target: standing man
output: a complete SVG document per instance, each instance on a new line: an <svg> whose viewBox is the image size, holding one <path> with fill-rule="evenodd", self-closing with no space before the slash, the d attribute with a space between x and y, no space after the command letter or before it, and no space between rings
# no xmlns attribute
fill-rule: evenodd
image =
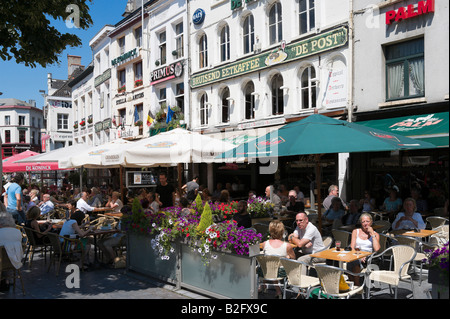
<svg viewBox="0 0 450 319"><path fill-rule="evenodd" d="M24 177L22 173L17 173L14 177L11 184L9 186L4 197L4 203L8 212L12 215L16 223L20 224L21 223L25 223L26 219L22 206L22 189L20 185L23 181Z"/></svg>
<svg viewBox="0 0 450 319"><path fill-rule="evenodd" d="M175 188L170 184L167 181L167 175L164 171L159 174L159 183L156 188L155 191L159 200L161 203L160 208L167 207L173 207L174 205Z"/></svg>
<svg viewBox="0 0 450 319"><path fill-rule="evenodd" d="M302 261L308 264L313 265L313 263L322 262L324 261L324 259L316 258L311 258L310 255L319 251L325 248L321 235L317 228L311 223L310 223L307 215L305 212L301 212L296 215L296 222L297 226L294 232L288 236L289 242L294 244L299 248L300 252L300 257L296 260Z"/></svg>
<svg viewBox="0 0 450 319"><path fill-rule="evenodd" d="M184 185L182 186L182 190L186 189L186 197L190 202L194 201L197 194L199 187L198 180L199 182L199 177L197 176L195 176L192 181L190 181Z"/></svg>
<svg viewBox="0 0 450 319"><path fill-rule="evenodd" d="M326 211L327 210L331 207L332 198L335 197L339 197L339 189L337 185L331 185L328 190L329 191L329 195L323 200L323 205ZM340 198L342 206L345 210L348 210L348 207L342 199Z"/></svg>

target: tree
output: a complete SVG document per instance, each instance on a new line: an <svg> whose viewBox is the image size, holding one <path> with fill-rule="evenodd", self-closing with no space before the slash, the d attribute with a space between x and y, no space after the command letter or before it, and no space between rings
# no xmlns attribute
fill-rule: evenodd
<svg viewBox="0 0 450 319"><path fill-rule="evenodd" d="M17 63L23 63L27 66L34 67L38 64L45 67L59 61L59 56L67 46L75 47L82 44L81 40L78 36L68 33L60 33L51 23L50 19L66 21L66 25L74 26L83 29L87 29L93 22L89 14L89 7L87 3L93 0L0 0L0 57L4 60L11 60L13 57Z"/></svg>

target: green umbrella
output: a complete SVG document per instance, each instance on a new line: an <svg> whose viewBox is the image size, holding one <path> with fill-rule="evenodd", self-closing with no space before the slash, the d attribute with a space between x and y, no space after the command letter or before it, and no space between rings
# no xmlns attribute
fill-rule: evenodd
<svg viewBox="0 0 450 319"><path fill-rule="evenodd" d="M399 135L345 121L339 120L318 114L313 114L305 119L287 124L282 127L256 139L242 144L237 147L222 154L221 157L226 159L253 158L285 156L336 153L367 152L435 148L433 144Z"/></svg>
<svg viewBox="0 0 450 319"><path fill-rule="evenodd" d="M320 154L337 153L368 152L436 148L433 144L399 135L345 121L339 120L318 114L314 114L302 120L289 123L278 129L251 141L244 143L233 149L223 153L220 157L228 161L235 161L243 158L250 159L254 158L303 155L316 154L316 184L320 185L319 163ZM320 190L318 195L318 207L321 207ZM321 212L319 208L319 228L321 228Z"/></svg>

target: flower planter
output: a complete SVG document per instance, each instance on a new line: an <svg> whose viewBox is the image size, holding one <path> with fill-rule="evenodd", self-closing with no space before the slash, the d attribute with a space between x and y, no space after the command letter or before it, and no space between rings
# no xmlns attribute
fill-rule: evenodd
<svg viewBox="0 0 450 319"><path fill-rule="evenodd" d="M431 294L433 299L449 299L449 284L448 279L442 271L442 270L434 268L430 268L428 272L428 282L432 284L432 289Z"/></svg>
<svg viewBox="0 0 450 319"><path fill-rule="evenodd" d="M215 298L240 298L245 299L258 298L256 282L255 260L247 256L242 256L226 252L216 252L216 258L205 264L200 254L196 252L183 240L174 243L173 247L175 251L171 254L169 260L162 260L151 246L151 236L138 234L132 232L128 232L127 263L127 269L149 277L157 278L164 281L174 284L178 287L184 287Z"/></svg>

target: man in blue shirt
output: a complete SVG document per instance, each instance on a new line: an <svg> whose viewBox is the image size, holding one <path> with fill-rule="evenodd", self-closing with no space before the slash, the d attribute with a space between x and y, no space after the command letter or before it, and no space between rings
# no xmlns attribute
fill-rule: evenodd
<svg viewBox="0 0 450 319"><path fill-rule="evenodd" d="M24 177L22 173L17 173L14 177L6 192L4 199L5 205L7 210L13 217L17 223L25 223L26 218L22 206L22 189L20 185L23 181Z"/></svg>

